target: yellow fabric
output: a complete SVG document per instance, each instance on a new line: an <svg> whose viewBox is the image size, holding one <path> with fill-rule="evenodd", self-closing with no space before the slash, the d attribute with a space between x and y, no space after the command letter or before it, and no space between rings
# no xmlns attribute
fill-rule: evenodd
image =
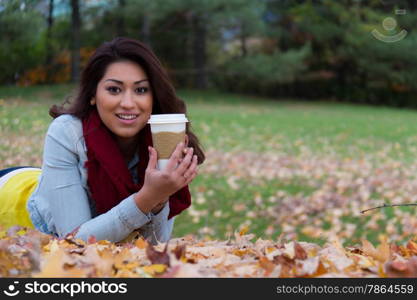
<svg viewBox="0 0 417 300"><path fill-rule="evenodd" d="M26 206L28 199L38 184L38 180L42 170L29 170L17 174L11 177L0 189L0 226L6 229L12 226L19 225L31 228L35 228L31 221Z"/></svg>

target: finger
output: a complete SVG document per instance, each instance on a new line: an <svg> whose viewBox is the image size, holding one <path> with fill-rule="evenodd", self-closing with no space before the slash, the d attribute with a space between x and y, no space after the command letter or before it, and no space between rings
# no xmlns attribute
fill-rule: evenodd
<svg viewBox="0 0 417 300"><path fill-rule="evenodd" d="M184 185L185 186L191 183L198 174L198 173L197 169L193 174L192 172L192 175L186 179L186 181Z"/></svg>
<svg viewBox="0 0 417 300"><path fill-rule="evenodd" d="M182 153L184 157L186 155L189 148L187 148L188 146L189 140L188 135L185 135L184 142L185 140L184 144L185 146L183 151ZM180 159L179 163L181 163L182 159Z"/></svg>
<svg viewBox="0 0 417 300"><path fill-rule="evenodd" d="M182 152L184 147L184 143L182 142L180 142L176 147L169 160L167 164L166 169L167 171L171 171L174 170L177 165L179 159L182 158L181 152Z"/></svg>
<svg viewBox="0 0 417 300"><path fill-rule="evenodd" d="M189 177L186 178L184 186L190 184L198 174L197 170L196 172L192 173Z"/></svg>
<svg viewBox="0 0 417 300"><path fill-rule="evenodd" d="M190 149L187 153L183 160L179 165L176 170L175 170L178 175L183 176L185 172L188 168L191 162L193 153L193 148L190 148Z"/></svg>
<svg viewBox="0 0 417 300"><path fill-rule="evenodd" d="M197 155L194 155L192 161L192 162L189 168L185 171L184 176L186 178L192 177L190 176L196 171L197 165Z"/></svg>
<svg viewBox="0 0 417 300"><path fill-rule="evenodd" d="M149 161L147 166L147 170L151 170L156 169L157 163L157 154L156 150L152 147L149 146L148 148L149 154Z"/></svg>
<svg viewBox="0 0 417 300"><path fill-rule="evenodd" d="M178 164L180 164L184 159L186 155L190 148L184 148L184 149L181 154L183 156L178 160Z"/></svg>

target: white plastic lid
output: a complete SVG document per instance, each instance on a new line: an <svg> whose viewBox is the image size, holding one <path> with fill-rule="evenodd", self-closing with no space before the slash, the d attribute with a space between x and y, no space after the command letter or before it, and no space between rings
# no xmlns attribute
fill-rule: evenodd
<svg viewBox="0 0 417 300"><path fill-rule="evenodd" d="M185 115L186 114L153 114L155 115L151 115L150 119L148 121L149 124L157 124L176 123L183 123L188 122L188 120Z"/></svg>

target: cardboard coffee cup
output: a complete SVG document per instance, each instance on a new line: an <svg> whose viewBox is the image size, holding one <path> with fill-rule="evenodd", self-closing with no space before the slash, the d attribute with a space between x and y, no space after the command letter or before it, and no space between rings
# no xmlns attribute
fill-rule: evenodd
<svg viewBox="0 0 417 300"><path fill-rule="evenodd" d="M186 124L188 120L184 114L155 114L150 117L148 123L150 124L152 136L153 146L156 150L158 154L158 161L157 166L159 170L165 169L169 159L174 151L177 145L181 142L185 142L186 128Z"/></svg>

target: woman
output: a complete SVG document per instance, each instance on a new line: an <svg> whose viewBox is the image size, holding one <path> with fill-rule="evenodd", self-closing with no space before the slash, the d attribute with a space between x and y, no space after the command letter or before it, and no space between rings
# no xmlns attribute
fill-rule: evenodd
<svg viewBox="0 0 417 300"><path fill-rule="evenodd" d="M202 163L205 158L198 141L187 125L186 140L178 144L165 169L161 171L156 169L157 153L153 147L148 120L151 114L176 113L186 113L185 103L176 97L174 89L160 63L152 51L142 43L128 38L117 38L100 46L91 57L82 73L78 94L71 106L53 106L50 110L50 115L55 118L50 125L45 140L42 169L24 168L5 170L0 179L0 199L2 203L0 213L3 225L19 224L25 226L32 226L43 232L61 237L71 234L84 240L94 237L98 240L105 239L114 242L124 240L133 230L138 230L153 243L164 242L169 239L173 228L174 216L191 205L191 197L187 186L197 175L197 165Z"/></svg>

